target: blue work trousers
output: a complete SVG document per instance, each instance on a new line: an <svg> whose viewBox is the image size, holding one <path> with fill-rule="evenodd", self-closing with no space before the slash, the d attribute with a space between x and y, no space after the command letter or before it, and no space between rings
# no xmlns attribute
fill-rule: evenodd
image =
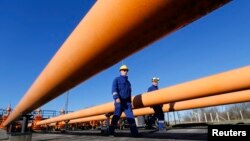
<svg viewBox="0 0 250 141"><path fill-rule="evenodd" d="M123 111L125 113L127 120L130 125L130 129L131 133L132 136L136 136L138 135L138 131L136 125L134 117L132 110L132 107L131 102L126 102L116 103L115 101L115 108L114 115L111 122L111 126L109 128L109 132L112 136L114 134L114 130Z"/></svg>

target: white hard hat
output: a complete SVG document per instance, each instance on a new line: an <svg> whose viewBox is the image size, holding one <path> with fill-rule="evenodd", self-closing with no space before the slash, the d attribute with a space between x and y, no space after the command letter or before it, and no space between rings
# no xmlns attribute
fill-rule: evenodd
<svg viewBox="0 0 250 141"><path fill-rule="evenodd" d="M157 77L153 77L152 80L152 82L157 82L161 79Z"/></svg>

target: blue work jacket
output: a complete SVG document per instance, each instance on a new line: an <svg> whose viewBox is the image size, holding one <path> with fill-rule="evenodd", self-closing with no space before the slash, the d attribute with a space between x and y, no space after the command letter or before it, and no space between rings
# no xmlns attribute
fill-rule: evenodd
<svg viewBox="0 0 250 141"><path fill-rule="evenodd" d="M153 85L149 87L147 92L152 92L150 91L158 90L158 86L155 86Z"/></svg>
<svg viewBox="0 0 250 141"><path fill-rule="evenodd" d="M121 102L131 102L131 85L129 81L127 76L122 76L122 75L120 76L115 78L113 82L112 89L113 98L114 100L118 98L120 98Z"/></svg>

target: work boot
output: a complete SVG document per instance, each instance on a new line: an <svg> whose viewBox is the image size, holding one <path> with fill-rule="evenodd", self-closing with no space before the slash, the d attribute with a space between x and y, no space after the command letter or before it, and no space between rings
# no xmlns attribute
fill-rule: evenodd
<svg viewBox="0 0 250 141"><path fill-rule="evenodd" d="M164 126L164 121L159 121L158 124L158 132L156 133L166 133L165 124Z"/></svg>
<svg viewBox="0 0 250 141"><path fill-rule="evenodd" d="M140 135L138 132L137 128L134 124L133 126L130 126L131 136L134 137L139 137Z"/></svg>
<svg viewBox="0 0 250 141"><path fill-rule="evenodd" d="M111 126L108 127L108 133L110 137L114 137L115 133L114 131L115 127L111 125Z"/></svg>
<svg viewBox="0 0 250 141"><path fill-rule="evenodd" d="M161 121L161 119L158 123L158 128L159 130L163 130L165 128L164 121Z"/></svg>

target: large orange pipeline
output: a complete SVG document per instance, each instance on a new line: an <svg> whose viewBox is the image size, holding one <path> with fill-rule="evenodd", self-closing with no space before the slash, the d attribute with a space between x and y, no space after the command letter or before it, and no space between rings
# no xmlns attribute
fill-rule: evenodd
<svg viewBox="0 0 250 141"><path fill-rule="evenodd" d="M230 104L237 103L245 102L249 102L250 100L250 90L244 90L242 91L241 91L229 93L206 97L193 99L189 100L181 101L168 104L164 104L163 109L164 112L177 111L190 109L207 107L214 106ZM97 115L99 116L94 116L90 117L75 119L70 121L69 123L73 123L86 122L88 121L103 120L107 118L103 115ZM153 114L154 112L152 108L146 107L147 108L134 109L133 112L135 116L140 116L144 115ZM125 116L124 112L121 116L121 117L125 117Z"/></svg>
<svg viewBox="0 0 250 141"><path fill-rule="evenodd" d="M132 98L133 106L135 109L154 105L180 101L196 98L214 95L217 94L225 93L242 90L246 89L250 89L250 65L245 67L241 68L222 73L203 78L184 83L165 88L155 91L139 95ZM86 109L81 110L68 114L44 120L38 123L38 125L43 124L51 123L59 121L75 119L80 118L97 115L103 114L114 111L114 105L112 101L108 103L104 104Z"/></svg>
<svg viewBox="0 0 250 141"><path fill-rule="evenodd" d="M186 1L170 0L129 0L98 0L88 13L71 34L36 80L32 85L16 107L13 112L4 124L6 126L23 114L28 113L53 99L71 88L88 79L99 72L104 70L118 62L124 58L142 49L152 42L184 26L205 15L230 1L231 0L190 0Z"/></svg>

